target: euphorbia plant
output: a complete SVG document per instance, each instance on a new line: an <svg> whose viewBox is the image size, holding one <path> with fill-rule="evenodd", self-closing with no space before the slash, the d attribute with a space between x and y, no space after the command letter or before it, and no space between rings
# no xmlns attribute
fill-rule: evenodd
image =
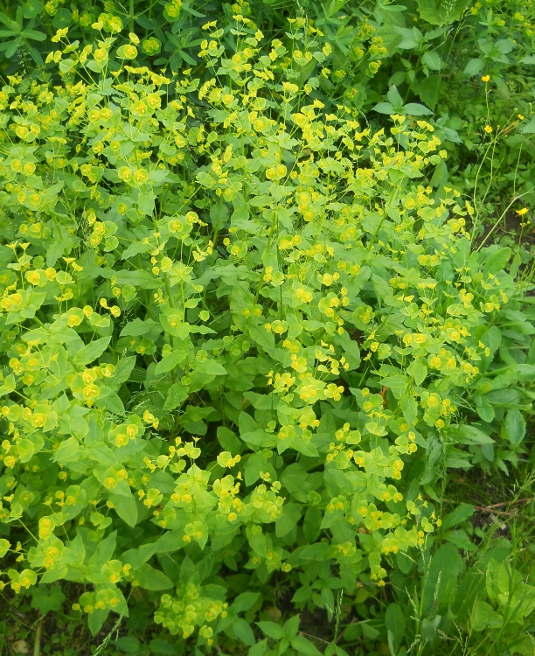
<svg viewBox="0 0 535 656"><path fill-rule="evenodd" d="M355 596L357 582L383 587L393 555L421 547L440 521L419 488L433 483L443 465L468 467L482 455L488 464L513 457L523 436L518 409L495 413L487 396L494 383L482 380L497 347L493 325L519 288L504 270L508 249L473 252L464 226L471 209L452 188L432 188L427 178L446 156L431 124L394 114L390 133L369 131L344 105L326 115L315 78L299 84L294 69L277 64L285 47L267 43L246 17L237 16L234 53L225 52L217 25L208 24L201 52L214 76L202 81L184 73L173 77L135 66L137 37L113 50L122 69L109 73L111 36L94 49L65 44L60 58L65 87L14 77L2 92L0 184L3 218L1 326L3 419L2 496L4 579L17 592L38 582L73 581L87 586L74 608L88 615L91 631L97 632L111 611L127 616L126 589L138 586L156 604L155 621L186 639L195 634L198 646L211 646L221 632L253 645L255 637L240 613L259 610L273 572L285 572L295 590L294 605L334 609L334 589ZM228 585L224 576L239 569L249 597ZM304 59L329 57L309 40ZM493 437L503 424L504 434L493 452ZM477 426L464 427L465 417L478 420Z"/></svg>

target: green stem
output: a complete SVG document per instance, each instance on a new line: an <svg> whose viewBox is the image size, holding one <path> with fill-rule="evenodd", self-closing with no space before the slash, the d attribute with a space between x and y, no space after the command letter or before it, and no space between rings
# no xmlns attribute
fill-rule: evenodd
<svg viewBox="0 0 535 656"><path fill-rule="evenodd" d="M42 620L38 623L36 631L34 647L33 656L40 656L41 652L41 646L42 624Z"/></svg>
<svg viewBox="0 0 535 656"><path fill-rule="evenodd" d="M416 73L419 72L421 61L422 54L421 52L418 56L416 63L413 69L414 75L413 80L410 81L405 96L403 103L404 105L406 104L410 94L412 91L414 83L416 79Z"/></svg>
<svg viewBox="0 0 535 656"><path fill-rule="evenodd" d="M164 275L164 282L166 291L168 298L169 304L171 308L174 308L174 304L173 302L170 284L169 280L169 276L166 272Z"/></svg>
<svg viewBox="0 0 535 656"><path fill-rule="evenodd" d="M134 0L129 0L129 28L130 32L134 32Z"/></svg>
<svg viewBox="0 0 535 656"><path fill-rule="evenodd" d="M477 248L476 251L479 251L484 245L505 216L514 203L520 199L524 196L530 192L527 191L519 195L511 200L499 218L494 224ZM475 229L472 235L472 240L475 235Z"/></svg>

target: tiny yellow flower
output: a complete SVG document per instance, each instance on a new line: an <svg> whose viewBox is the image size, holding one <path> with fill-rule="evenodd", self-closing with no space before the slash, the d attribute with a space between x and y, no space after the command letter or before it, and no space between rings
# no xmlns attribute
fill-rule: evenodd
<svg viewBox="0 0 535 656"><path fill-rule="evenodd" d="M36 285L40 282L41 277L39 272L37 271L30 271L25 274L26 279L31 283L31 284Z"/></svg>
<svg viewBox="0 0 535 656"><path fill-rule="evenodd" d="M493 128L489 125L486 125L484 128L485 132L487 132L489 134L493 132Z"/></svg>
<svg viewBox="0 0 535 656"><path fill-rule="evenodd" d="M58 29L55 35L51 39L52 42L58 42L67 34L68 30L68 28L64 28L62 29Z"/></svg>
<svg viewBox="0 0 535 656"><path fill-rule="evenodd" d="M481 81L488 83L490 80L490 74L489 76L488 74L481 77Z"/></svg>

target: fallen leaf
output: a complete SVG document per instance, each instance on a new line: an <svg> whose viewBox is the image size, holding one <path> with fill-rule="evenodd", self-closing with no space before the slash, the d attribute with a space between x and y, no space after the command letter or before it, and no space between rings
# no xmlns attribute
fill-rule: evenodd
<svg viewBox="0 0 535 656"><path fill-rule="evenodd" d="M18 640L11 645L13 652L19 654L28 654L30 650L26 641L24 640Z"/></svg>

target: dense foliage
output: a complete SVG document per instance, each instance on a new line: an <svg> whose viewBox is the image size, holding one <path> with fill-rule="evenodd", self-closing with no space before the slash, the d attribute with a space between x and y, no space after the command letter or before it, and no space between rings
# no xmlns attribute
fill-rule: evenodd
<svg viewBox="0 0 535 656"><path fill-rule="evenodd" d="M526 458L535 363L531 252L521 238L528 225L535 121L529 116L531 6L510 3L418 3L364 5L333 0L330 4L131 2L127 10L112 2L79 7L28 0L0 12L4 82L0 96L0 327L2 430L0 526L1 584L8 604L26 595L42 614L68 606L71 622L86 623L93 635L106 635L100 654L123 621L129 632L114 642L125 653L228 654L435 654L465 643L466 653L534 654L529 620L535 607L535 586L514 564L514 549L507 539L491 545L464 525L475 509L468 503L442 513L445 484L451 471L511 475ZM518 217L517 239L495 239L502 220ZM329 629L324 635L306 634L318 613Z"/></svg>

